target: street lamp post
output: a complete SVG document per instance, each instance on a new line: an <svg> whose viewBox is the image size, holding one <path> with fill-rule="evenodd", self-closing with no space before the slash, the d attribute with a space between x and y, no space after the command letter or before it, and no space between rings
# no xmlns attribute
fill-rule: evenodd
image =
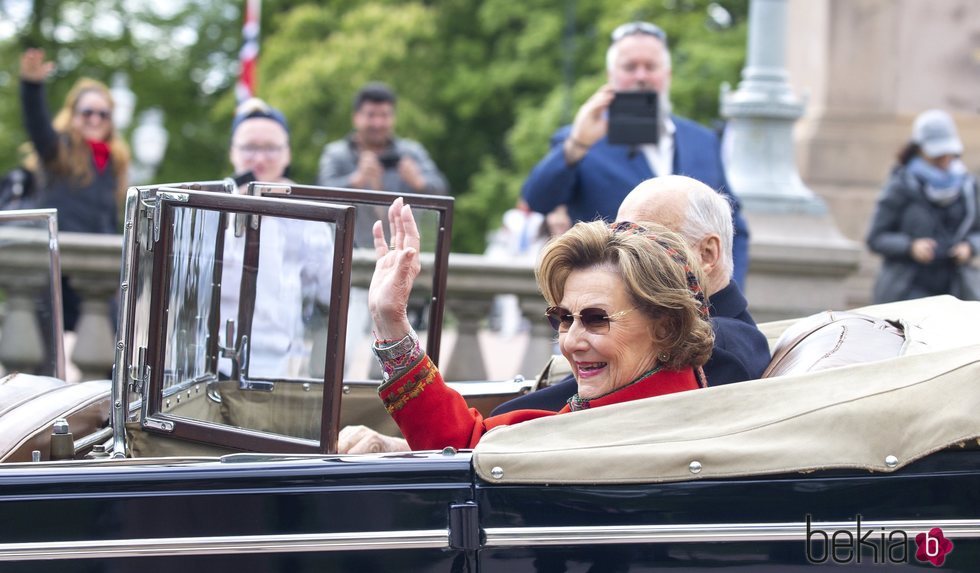
<svg viewBox="0 0 980 573"><path fill-rule="evenodd" d="M847 308L845 279L857 269L860 252L858 245L841 234L822 199L810 191L801 179L795 163L793 124L803 114L804 104L791 90L784 64L786 45L786 0L751 0L749 8L749 32L747 61L738 90L723 95L721 112L729 121L726 136L732 153L725 170L732 190L741 202L751 230L748 294L755 318L762 321L801 316L828 309Z"/></svg>
<svg viewBox="0 0 980 573"><path fill-rule="evenodd" d="M132 132L131 142L133 149L133 155L135 160L131 166L130 179L135 184L148 183L154 176L165 154L168 141L168 133L164 126L164 112L158 108L150 108L140 114L139 122Z"/></svg>
<svg viewBox="0 0 980 573"><path fill-rule="evenodd" d="M113 74L111 84L110 93L114 104L112 117L114 128L120 132L125 131L131 123L135 108L136 96L130 88L127 73L119 71Z"/></svg>

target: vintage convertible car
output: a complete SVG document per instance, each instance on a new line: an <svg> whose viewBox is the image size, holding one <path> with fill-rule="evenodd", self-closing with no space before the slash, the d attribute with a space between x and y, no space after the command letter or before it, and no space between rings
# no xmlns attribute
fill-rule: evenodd
<svg viewBox="0 0 980 573"><path fill-rule="evenodd" d="M661 571L793 571L808 566L836 565L846 570L900 570L939 565L950 571L976 571L980 558L980 416L980 304L940 297L761 325L774 350L773 364L760 380L643 400L492 430L474 450L351 455L334 454L340 425L359 422L394 433L374 392L378 383L345 375L347 330L363 303L359 225L392 199L389 194L253 183L248 196L235 195L227 182L132 188L127 199L120 323L113 380L68 384L54 377L14 373L0 380L0 543L0 571ZM438 358L451 220L451 199L412 197L425 241L419 308L427 308L427 349ZM460 383L456 386L481 410L562 376L562 361L554 359L531 384ZM261 326L284 316L294 335L283 341ZM261 351L281 343L287 348L270 364Z"/></svg>

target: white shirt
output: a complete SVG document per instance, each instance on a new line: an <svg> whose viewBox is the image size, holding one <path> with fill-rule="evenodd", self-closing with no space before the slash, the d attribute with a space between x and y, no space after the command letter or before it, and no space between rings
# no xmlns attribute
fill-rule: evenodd
<svg viewBox="0 0 980 573"><path fill-rule="evenodd" d="M674 134L676 131L676 127L669 116L665 120L663 127L659 135L659 140L658 144L648 144L640 146L640 148L647 160L655 176L673 175L674 145Z"/></svg>
<svg viewBox="0 0 980 573"><path fill-rule="evenodd" d="M333 224L264 216L261 221L259 267L256 283L256 300L252 322L248 371L250 377L284 377L289 375L290 358L307 354L304 342L305 323L313 302L329 303L334 245ZM238 323L239 297L242 274L245 236L235 237L234 226L230 224L225 237L221 295L221 331L223 336L225 322L230 319ZM230 361L222 358L218 370L227 375L231 373Z"/></svg>

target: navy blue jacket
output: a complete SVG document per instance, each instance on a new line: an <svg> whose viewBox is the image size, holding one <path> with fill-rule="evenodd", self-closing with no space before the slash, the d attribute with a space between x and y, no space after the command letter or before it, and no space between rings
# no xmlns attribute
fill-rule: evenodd
<svg viewBox="0 0 980 573"><path fill-rule="evenodd" d="M567 205L569 216L574 221L591 221L597 218L613 221L624 198L640 182L655 176L643 153L632 146L609 144L605 136L591 147L580 162L570 166L565 161L562 146L570 131L570 126L564 126L552 136L550 152L536 165L523 185L522 195L532 209L547 214L559 205ZM675 125L673 173L697 179L726 196L732 204L735 233L733 248L734 272L733 279L743 286L748 265L748 226L741 215L740 204L729 188L720 156L718 139L712 131L692 121L676 116L671 117Z"/></svg>
<svg viewBox="0 0 980 573"><path fill-rule="evenodd" d="M711 321L715 336L714 347L710 358L704 367L709 387L759 378L771 360L767 339L757 327L747 308L747 302L735 282L730 284L710 297ZM556 384L511 400L500 405L491 412L493 416L520 409L533 409L559 411L577 390L577 383L571 375Z"/></svg>

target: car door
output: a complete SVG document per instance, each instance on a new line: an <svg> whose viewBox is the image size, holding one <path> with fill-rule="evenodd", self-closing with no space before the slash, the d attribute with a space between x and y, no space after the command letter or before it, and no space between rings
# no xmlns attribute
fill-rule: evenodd
<svg viewBox="0 0 980 573"><path fill-rule="evenodd" d="M935 527L955 545L943 562L942 571L974 571L980 551L980 451L950 451L937 453L894 474L877 475L854 471L675 483L567 485L546 484L500 485L479 479L475 488L484 543L479 553L480 573L520 571L792 571L811 565L837 566L836 570L861 570L878 565L884 570L911 570L930 565L917 550L938 539Z"/></svg>
<svg viewBox="0 0 980 573"><path fill-rule="evenodd" d="M372 571L475 571L475 547L462 543L463 530L452 523L470 523L467 514L476 515L472 500L472 472L468 454L434 453L380 456L275 456L240 454L208 459L103 460L71 463L5 464L0 469L0 570L6 573L79 572L203 572L230 571L274 573Z"/></svg>

